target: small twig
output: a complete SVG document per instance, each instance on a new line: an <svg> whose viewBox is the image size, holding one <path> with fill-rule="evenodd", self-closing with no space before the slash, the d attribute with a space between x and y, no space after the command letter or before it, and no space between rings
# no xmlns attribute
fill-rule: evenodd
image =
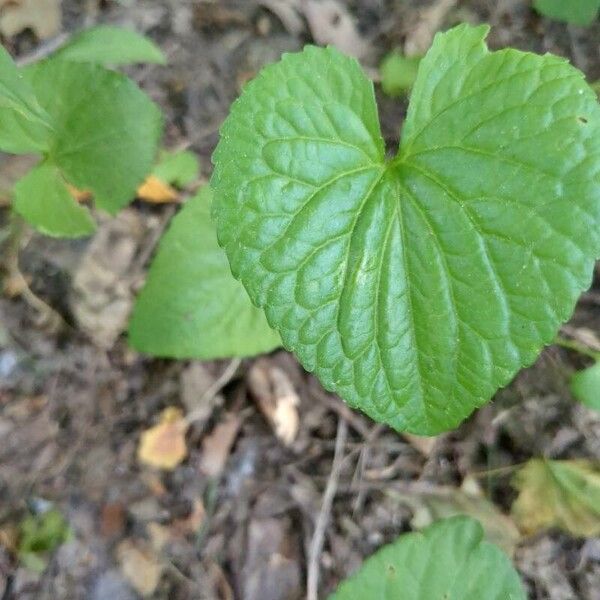
<svg viewBox="0 0 600 600"><path fill-rule="evenodd" d="M475 478L491 477L496 476L501 476L512 473L515 471L520 469L528 463L522 462L516 464L497 467L477 471L469 472L468 475Z"/></svg>
<svg viewBox="0 0 600 600"><path fill-rule="evenodd" d="M241 363L241 359L237 358L230 361L228 365L223 372L206 391L198 402L198 408L189 413L184 420L182 425L187 428L196 420L205 416L206 412L203 407L206 403L211 401L214 397L232 378L235 374Z"/></svg>
<svg viewBox="0 0 600 600"><path fill-rule="evenodd" d="M570 326L572 325L565 324L561 327L560 334L565 335L577 342L581 343L583 346L595 351L600 352L600 340L593 331L587 328Z"/></svg>
<svg viewBox="0 0 600 600"><path fill-rule="evenodd" d="M338 423L334 456L331 471L323 497L321 508L317 519L314 532L309 549L307 573L307 600L318 600L318 595L320 568L320 561L325 535L326 528L328 523L333 502L336 494L346 440L348 427L346 420L339 418Z"/></svg>
<svg viewBox="0 0 600 600"><path fill-rule="evenodd" d="M149 238L140 251L133 264L133 272L137 273L142 270L152 255L165 230L169 224L176 210L176 205L171 205L166 208L159 224L150 234Z"/></svg>
<svg viewBox="0 0 600 600"><path fill-rule="evenodd" d="M324 403L327 407L338 415L338 417L346 421L357 432L364 438L368 438L371 432L368 426L363 422L359 416L355 413L341 400L336 396L330 394L325 391L318 385L311 385L310 389L310 393L320 401Z"/></svg>
<svg viewBox="0 0 600 600"><path fill-rule="evenodd" d="M47 326L51 331L57 331L67 326L62 316L53 308L34 293L31 289L19 266L19 256L25 233L25 227L24 222L18 215L12 214L11 228L8 238L5 242L6 249L3 252L2 262L7 274L8 279L17 290L17 295L21 296L26 303L32 308L37 311L40 317L40 324Z"/></svg>
<svg viewBox="0 0 600 600"><path fill-rule="evenodd" d="M564 338L557 336L554 341L554 344L567 349L575 351L585 356L587 356L595 360L600 360L600 352L591 349L576 341Z"/></svg>

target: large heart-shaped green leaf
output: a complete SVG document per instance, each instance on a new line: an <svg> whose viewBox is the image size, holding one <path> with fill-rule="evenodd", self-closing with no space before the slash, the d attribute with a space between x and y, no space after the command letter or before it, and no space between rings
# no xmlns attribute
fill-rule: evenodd
<svg viewBox="0 0 600 600"><path fill-rule="evenodd" d="M478 521L462 516L436 522L421 532L406 534L393 543L384 547L366 561L358 573L341 584L336 593L330 596L330 600L525 600L525 595L518 576L506 555L496 546L483 540L483 531Z"/></svg>
<svg viewBox="0 0 600 600"><path fill-rule="evenodd" d="M372 87L356 62L334 50L309 47L269 67L247 86L222 128L220 142L214 156L214 209L220 242L226 250L234 274L242 280L252 298L308 370L315 371L326 388L337 392L351 405L399 430L429 435L455 426L511 379L520 367L531 363L545 343L551 342L559 325L570 316L579 293L589 285L594 259L600 252L600 107L582 75L563 59L508 50L489 52L484 41L489 28L461 26L437 37L420 66L398 154L387 160Z"/></svg>

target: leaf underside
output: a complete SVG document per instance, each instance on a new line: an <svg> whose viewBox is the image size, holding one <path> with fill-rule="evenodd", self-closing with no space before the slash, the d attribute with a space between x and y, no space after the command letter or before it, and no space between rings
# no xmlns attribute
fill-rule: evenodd
<svg viewBox="0 0 600 600"><path fill-rule="evenodd" d="M263 312L253 306L243 286L231 276L225 253L218 245L209 212L211 191L207 186L188 202L177 215L161 241L159 249L150 269L146 283L136 302L129 329L130 344L139 351L163 357L212 359L234 356L250 356L270 351L281 344L279 336L268 326Z"/></svg>
<svg viewBox="0 0 600 600"><path fill-rule="evenodd" d="M486 401L523 366L530 364L571 313L579 293L589 286L594 260L600 249L600 108L581 74L563 59L508 50L489 52L484 41L489 28L461 26L438 36L421 63L397 156L387 160L372 87L357 63L331 48L306 47L302 53L285 55L280 62L263 70L233 105L214 156L214 210L219 240L226 250L234 275L242 280L253 302L265 310L269 322L308 370L316 372L324 386L375 419L417 434L434 434L453 427Z"/></svg>
<svg viewBox="0 0 600 600"><path fill-rule="evenodd" d="M420 532L402 535L398 540L384 547L366 561L357 574L341 584L329 600L352 600L356 599L383 600L525 600L525 595L518 576L506 555L497 547L483 540L483 530L477 521L464 517L455 517L437 522Z"/></svg>

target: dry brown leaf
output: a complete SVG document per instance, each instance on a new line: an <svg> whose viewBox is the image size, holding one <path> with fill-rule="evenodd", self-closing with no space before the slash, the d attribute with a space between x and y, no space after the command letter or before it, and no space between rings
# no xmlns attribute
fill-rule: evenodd
<svg viewBox="0 0 600 600"><path fill-rule="evenodd" d="M302 579L300 569L298 532L289 518L280 516L276 518L253 518L248 525L246 548L243 553L244 563L239 575L238 587L244 590L244 600L259 600L285 598L303 598ZM357 600L368 600L361 595Z"/></svg>
<svg viewBox="0 0 600 600"><path fill-rule="evenodd" d="M163 566L153 551L130 540L125 540L118 545L117 550L117 557L122 573L138 593L144 597L152 596L158 586L163 570Z"/></svg>
<svg viewBox="0 0 600 600"><path fill-rule="evenodd" d="M335 0L305 0L301 5L303 11L315 42L322 45L331 44L344 53L359 59L363 58L369 53L370 47L366 40L361 36L354 19L343 4Z"/></svg>
<svg viewBox="0 0 600 600"><path fill-rule="evenodd" d="M457 5L457 0L438 0L432 4L424 7L420 11L417 23L413 25L408 33L404 46L404 51L407 56L416 56L425 54L431 45L435 33L441 29L448 14Z"/></svg>
<svg viewBox="0 0 600 600"><path fill-rule="evenodd" d="M158 178L151 174L137 189L137 197L141 200L151 203L159 204L166 203L177 202L179 197L175 189Z"/></svg>
<svg viewBox="0 0 600 600"><path fill-rule="evenodd" d="M0 0L0 32L6 36L11 37L27 29L31 29L40 40L47 39L57 34L61 27L61 13L60 0Z"/></svg>
<svg viewBox="0 0 600 600"><path fill-rule="evenodd" d="M126 515L125 506L119 502L108 502L102 506L100 517L100 531L103 536L107 538L111 538L121 535L125 529L126 523Z"/></svg>
<svg viewBox="0 0 600 600"><path fill-rule="evenodd" d="M76 201L81 203L86 202L92 199L93 195L91 191L87 190L82 190L72 185L67 183L66 186L70 194Z"/></svg>
<svg viewBox="0 0 600 600"><path fill-rule="evenodd" d="M19 539L19 530L17 526L12 524L5 524L0 529L0 547L2 547L9 551L11 554L15 554L17 552Z"/></svg>
<svg viewBox="0 0 600 600"><path fill-rule="evenodd" d="M210 392L217 379L207 364L199 361L191 361L189 365L183 369L180 375L180 399L187 413L193 413L194 417L194 427L196 431L201 431L212 414L215 407L223 406L224 399L222 395L218 393L214 394Z"/></svg>
<svg viewBox="0 0 600 600"><path fill-rule="evenodd" d="M294 36L299 36L304 30L304 24L299 14L300 4L300 0L259 0L260 4L277 16L287 31Z"/></svg>
<svg viewBox="0 0 600 600"><path fill-rule="evenodd" d="M116 217L104 220L86 250L73 276L71 306L79 327L100 347L111 348L126 326L133 301L132 284L138 275L133 269L135 257L144 232L144 226L140 216L133 210L127 209L120 212Z"/></svg>
<svg viewBox="0 0 600 600"><path fill-rule="evenodd" d="M185 518L174 520L172 525L173 531L176 535L184 537L190 534L194 534L198 532L204 523L206 518L206 512L203 501L199 498L194 500L191 513Z"/></svg>
<svg viewBox="0 0 600 600"><path fill-rule="evenodd" d="M170 406L162 412L159 424L143 432L138 449L138 459L146 465L167 470L172 470L182 462L187 455L187 448L185 438L187 427L183 418L183 414L181 410Z"/></svg>
<svg viewBox="0 0 600 600"><path fill-rule="evenodd" d="M155 522L151 522L146 525L146 530L151 543L152 547L155 552L160 553L165 547L168 544L172 541L173 537L171 529L167 526Z"/></svg>
<svg viewBox="0 0 600 600"><path fill-rule="evenodd" d="M202 455L200 463L200 468L205 475L214 478L218 478L222 473L241 425L241 419L236 415L230 414L225 416L224 420L216 426L210 434L205 437L202 443Z"/></svg>
<svg viewBox="0 0 600 600"><path fill-rule="evenodd" d="M248 374L248 385L253 396L256 400L259 408L273 428L278 438L286 445L291 445L296 438L299 430L299 416L298 411L299 399L293 385L284 370L273 364L267 359L259 359L253 365Z"/></svg>

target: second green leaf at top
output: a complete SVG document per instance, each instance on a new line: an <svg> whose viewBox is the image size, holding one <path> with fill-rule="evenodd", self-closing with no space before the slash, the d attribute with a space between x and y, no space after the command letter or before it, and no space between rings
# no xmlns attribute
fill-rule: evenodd
<svg viewBox="0 0 600 600"><path fill-rule="evenodd" d="M370 557L356 574L341 584L329 600L525 600L525 594L518 575L507 556L497 547L483 539L483 529L476 520L460 516L436 522L421 532L405 534Z"/></svg>
<svg viewBox="0 0 600 600"><path fill-rule="evenodd" d="M263 70L238 99L223 127L214 159L215 214L219 240L226 250L234 275L241 279L252 298L308 370L315 371L326 388L336 391L351 405L397 429L430 435L454 427L513 377L520 367L530 364L571 313L578 296L590 283L594 260L600 253L600 107L581 73L560 58L506 50L491 53L484 44L488 28L461 26L438 36L420 65L397 157L387 160L372 87L357 62L332 49L309 47Z"/></svg>

